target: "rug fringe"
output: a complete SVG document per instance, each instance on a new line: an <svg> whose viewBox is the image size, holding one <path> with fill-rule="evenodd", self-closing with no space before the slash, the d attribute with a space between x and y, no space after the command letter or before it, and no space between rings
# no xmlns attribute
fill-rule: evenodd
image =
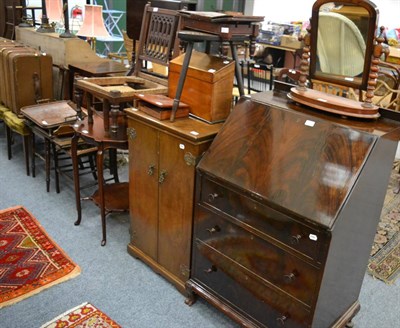
<svg viewBox="0 0 400 328"><path fill-rule="evenodd" d="M66 311L55 318L54 318L48 322L42 325L40 328L45 328L51 324L65 316L70 313L73 312L78 309L87 305L89 303L87 302L82 303L82 304L71 309Z"/></svg>

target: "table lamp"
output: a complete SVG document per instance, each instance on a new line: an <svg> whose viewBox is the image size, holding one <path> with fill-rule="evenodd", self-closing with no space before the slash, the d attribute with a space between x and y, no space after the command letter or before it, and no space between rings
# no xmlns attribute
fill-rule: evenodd
<svg viewBox="0 0 400 328"><path fill-rule="evenodd" d="M91 39L91 47L95 52L96 46L96 38L100 37L104 38L111 37L105 26L102 13L102 6L98 5L85 5L85 9L83 23L80 29L76 35L86 37Z"/></svg>
<svg viewBox="0 0 400 328"><path fill-rule="evenodd" d="M63 0L45 0L46 6L46 10L47 18L48 18L50 22L57 21L57 22L62 21L63 17L63 13L62 6Z"/></svg>

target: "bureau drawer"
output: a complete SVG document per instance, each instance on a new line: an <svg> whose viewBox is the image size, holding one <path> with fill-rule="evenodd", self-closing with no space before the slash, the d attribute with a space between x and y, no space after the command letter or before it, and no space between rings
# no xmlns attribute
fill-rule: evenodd
<svg viewBox="0 0 400 328"><path fill-rule="evenodd" d="M247 231L226 219L223 218L204 208L198 207L196 210L195 237L219 252L223 254L263 279L289 294L293 297L310 306L312 305L314 294L317 293L317 288L319 279L319 270L315 267L292 254Z"/></svg>
<svg viewBox="0 0 400 328"><path fill-rule="evenodd" d="M244 313L254 319L259 326L271 328L274 327L282 327L282 320L285 327L293 328L309 326L312 318L310 308L286 295L282 292L271 287L264 281L260 279L253 273L197 239L194 246L192 273L192 279L204 286L220 299L224 299L227 304L236 308L239 312Z"/></svg>
<svg viewBox="0 0 400 328"><path fill-rule="evenodd" d="M288 216L258 202L229 189L221 185L202 177L202 186L200 198L200 203L221 211L250 227L279 241L294 250L310 258L319 262L319 258L324 258L321 254L321 243L325 236L317 230L296 221Z"/></svg>

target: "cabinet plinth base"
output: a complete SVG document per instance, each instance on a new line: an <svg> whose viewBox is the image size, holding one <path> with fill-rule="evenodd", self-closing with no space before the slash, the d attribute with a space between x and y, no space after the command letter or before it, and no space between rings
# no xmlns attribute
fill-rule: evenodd
<svg viewBox="0 0 400 328"><path fill-rule="evenodd" d="M149 256L143 252L131 243L127 245L127 250L130 255L141 260L153 269L154 271L162 276L175 286L181 294L186 295L185 285L185 281L180 280L180 279L165 268Z"/></svg>

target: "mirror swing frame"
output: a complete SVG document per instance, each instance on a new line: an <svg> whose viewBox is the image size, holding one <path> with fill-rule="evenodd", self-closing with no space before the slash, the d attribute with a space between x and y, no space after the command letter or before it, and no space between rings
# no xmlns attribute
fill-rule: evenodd
<svg viewBox="0 0 400 328"><path fill-rule="evenodd" d="M317 109L344 116L372 119L380 117L379 107L372 104L378 71L378 66L383 50L382 42L385 41L381 35L376 37L377 25L379 12L375 4L368 0L347 0L341 1L321 0L317 0L312 7L312 15L309 28L307 30L307 34L302 38L304 45L300 68L300 77L298 86L292 88L287 97L298 103ZM366 36L366 47L364 59L364 68L361 79L361 82L357 82L358 79L347 79L331 78L326 74L320 75L316 74L318 25L320 8L324 5L333 2L337 5L346 5L359 6L365 8L368 13L368 30ZM361 90L366 90L365 99L363 102L334 95L311 89L306 86L308 78L315 79L325 82Z"/></svg>

